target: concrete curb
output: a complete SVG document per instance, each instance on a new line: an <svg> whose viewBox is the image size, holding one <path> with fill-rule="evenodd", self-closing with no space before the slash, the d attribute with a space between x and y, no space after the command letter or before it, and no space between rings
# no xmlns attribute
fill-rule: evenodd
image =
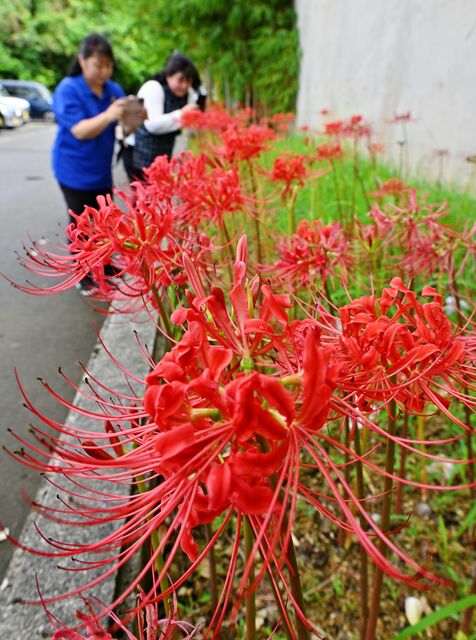
<svg viewBox="0 0 476 640"><path fill-rule="evenodd" d="M51 637L54 631L48 621L43 608L23 604L23 600L38 600L37 578L44 598L53 597L74 589L102 573L95 570L67 572L58 568L58 559L33 555L16 548L0 588L0 639L11 640L41 640ZM153 350L156 328L145 313L133 322L125 316L110 316L101 330L101 339L114 357L129 371L143 379L150 368L134 337L134 331L138 334L141 345L147 345L149 352ZM74 535L74 543L87 543L101 535L107 534L112 528L111 523L102 525L92 531L91 527L74 528L50 522L34 513L30 513L20 537L22 543L35 549L51 550L35 529L35 522L44 534L60 541L66 541ZM110 358L98 342L90 358L87 369L90 374L115 391L130 393L130 389L123 373L111 363ZM77 622L75 615L77 609L83 606L80 597L62 601L48 606L48 610L66 624L72 626ZM53 507L58 505L58 490L45 480L36 495L37 502ZM112 602L115 589L115 578L111 578L95 586L93 595L105 603ZM66 421L67 425L87 430L97 429L98 423L76 413L70 413ZM79 391L73 404L85 408L94 409L96 404L84 398ZM117 492L117 487L102 482L98 484L102 491ZM62 560L61 565L77 569L79 564ZM83 381L80 389L87 390Z"/></svg>

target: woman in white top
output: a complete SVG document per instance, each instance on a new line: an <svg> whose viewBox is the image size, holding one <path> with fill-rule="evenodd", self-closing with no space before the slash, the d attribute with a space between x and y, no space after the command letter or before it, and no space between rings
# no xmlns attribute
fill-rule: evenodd
<svg viewBox="0 0 476 640"><path fill-rule="evenodd" d="M204 107L203 100L197 93L200 89L200 79L198 71L189 58L177 52L168 59L163 70L156 74L142 85L137 95L143 100L148 117L134 135L126 139L127 146L123 155L125 169L130 179L142 179L143 175L142 170L150 165L158 155L172 156L175 139L180 132L182 116L185 112ZM202 104L197 104L197 99L202 101Z"/></svg>

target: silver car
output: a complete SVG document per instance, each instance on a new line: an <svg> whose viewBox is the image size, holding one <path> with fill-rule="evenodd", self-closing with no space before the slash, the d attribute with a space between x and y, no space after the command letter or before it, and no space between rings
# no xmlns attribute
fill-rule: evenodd
<svg viewBox="0 0 476 640"><path fill-rule="evenodd" d="M30 120L30 107L29 102L21 98L13 97L0 85L0 127L6 127L11 128L21 126Z"/></svg>

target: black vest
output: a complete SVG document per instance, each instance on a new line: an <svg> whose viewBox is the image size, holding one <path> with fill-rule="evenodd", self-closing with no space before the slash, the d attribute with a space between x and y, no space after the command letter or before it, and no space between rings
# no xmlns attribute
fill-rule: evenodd
<svg viewBox="0 0 476 640"><path fill-rule="evenodd" d="M143 124L135 134L135 142L133 154L133 167L139 170L150 165L158 155L167 155L170 160L176 136L182 131L178 130L163 134L152 134L146 130ZM161 83L164 93L164 113L169 113L179 109L186 105L188 101L188 94L183 97L179 97L172 93L166 84Z"/></svg>

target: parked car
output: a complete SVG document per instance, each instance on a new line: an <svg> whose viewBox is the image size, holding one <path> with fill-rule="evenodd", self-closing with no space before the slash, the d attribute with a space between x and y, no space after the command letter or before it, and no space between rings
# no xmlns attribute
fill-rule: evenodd
<svg viewBox="0 0 476 640"><path fill-rule="evenodd" d="M11 105L6 104L1 102L0 98L0 128L11 128L20 126L24 123L21 118L17 116L17 110Z"/></svg>
<svg viewBox="0 0 476 640"><path fill-rule="evenodd" d="M4 87L10 95L25 99L30 103L30 114L32 118L44 119L50 121L54 121L53 102L52 96L49 90L42 83L31 81L4 79L0 79L0 85Z"/></svg>
<svg viewBox="0 0 476 640"><path fill-rule="evenodd" d="M0 84L0 105L6 107L4 116L2 111L2 116L3 122L0 126L5 127L16 127L25 124L30 118L30 104L24 99L11 96L6 89L4 89Z"/></svg>

